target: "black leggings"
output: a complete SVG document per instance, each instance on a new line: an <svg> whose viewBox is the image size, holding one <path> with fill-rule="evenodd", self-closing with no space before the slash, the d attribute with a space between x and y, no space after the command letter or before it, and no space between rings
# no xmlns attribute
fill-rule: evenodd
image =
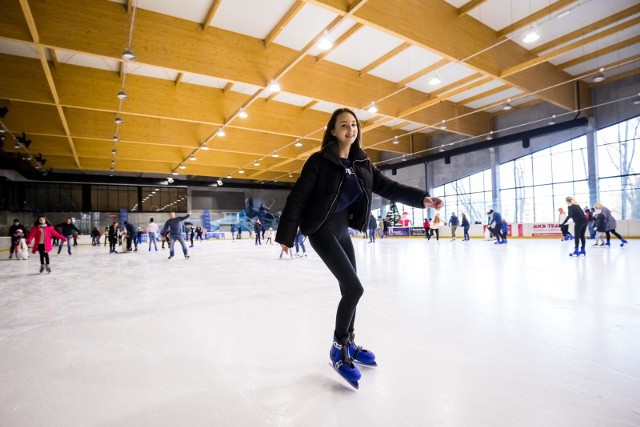
<svg viewBox="0 0 640 427"><path fill-rule="evenodd" d="M331 217L321 230L309 237L309 241L316 252L338 281L342 297L338 305L334 335L339 339L348 337L349 333L353 332L357 304L364 290L357 276L354 250L348 228L348 210L345 210Z"/></svg>
<svg viewBox="0 0 640 427"><path fill-rule="evenodd" d="M45 245L43 244L39 244L38 246L38 250L41 264L44 265L44 264L49 265L49 256L47 252L46 253Z"/></svg>
<svg viewBox="0 0 640 427"><path fill-rule="evenodd" d="M624 240L622 236L615 231L615 229L610 230L606 231L607 244L610 244L610 235L611 233L615 236L620 240L622 241Z"/></svg>
<svg viewBox="0 0 640 427"><path fill-rule="evenodd" d="M584 223L575 223L574 226L574 240L576 250L579 246L579 242L581 244L581 248L584 249L586 244L585 235L588 223L586 222Z"/></svg>

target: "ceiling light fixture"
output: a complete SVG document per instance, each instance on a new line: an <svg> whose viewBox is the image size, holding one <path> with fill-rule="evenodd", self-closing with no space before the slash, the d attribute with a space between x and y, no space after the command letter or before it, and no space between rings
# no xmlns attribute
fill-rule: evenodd
<svg viewBox="0 0 640 427"><path fill-rule="evenodd" d="M607 78L606 77L604 74L604 68L602 67L599 69L599 73L594 76L592 80L593 82L598 83L603 81Z"/></svg>
<svg viewBox="0 0 640 427"><path fill-rule="evenodd" d="M442 81L440 77L439 78L439 73L436 72L430 79L428 82L430 86L436 86L440 84L441 84Z"/></svg>
<svg viewBox="0 0 640 427"><path fill-rule="evenodd" d="M231 179L232 177L230 174L226 176L227 179Z"/></svg>
<svg viewBox="0 0 640 427"><path fill-rule="evenodd" d="M368 108L367 111L372 114L374 114L378 112L378 110L374 102L372 102Z"/></svg>
<svg viewBox="0 0 640 427"><path fill-rule="evenodd" d="M192 155L189 157L189 160L193 161L197 160L196 156Z"/></svg>
<svg viewBox="0 0 640 427"><path fill-rule="evenodd" d="M571 13L571 9L568 9L560 13L556 16L556 19L560 19L567 16Z"/></svg>
<svg viewBox="0 0 640 427"><path fill-rule="evenodd" d="M301 147L303 145L300 141L300 139L297 139L294 145L296 147Z"/></svg>
<svg viewBox="0 0 640 427"><path fill-rule="evenodd" d="M216 133L216 135L220 137L224 137L226 134L223 128L221 126Z"/></svg>
<svg viewBox="0 0 640 427"><path fill-rule="evenodd" d="M123 123L123 121L121 117L117 116L114 121L115 121L116 124L119 125Z"/></svg>
<svg viewBox="0 0 640 427"><path fill-rule="evenodd" d="M317 44L318 48L319 48L324 51L331 49L333 45L332 41L328 38L328 33L325 31L323 36L319 41Z"/></svg>
<svg viewBox="0 0 640 427"><path fill-rule="evenodd" d="M180 165L179 168L182 169L186 169L186 166L184 165Z"/></svg>
<svg viewBox="0 0 640 427"><path fill-rule="evenodd" d="M508 111L512 109L513 107L511 103L511 99L508 99L506 104L503 105L502 108L503 111Z"/></svg>
<svg viewBox="0 0 640 427"><path fill-rule="evenodd" d="M637 97L634 98L631 103L633 104L631 105L640 105L640 93L638 93Z"/></svg>
<svg viewBox="0 0 640 427"><path fill-rule="evenodd" d="M244 119L248 117L248 113L246 112L244 108L241 108L239 113L239 117Z"/></svg>
<svg viewBox="0 0 640 427"><path fill-rule="evenodd" d="M490 131L488 135L487 133L486 140L492 140L493 138L492 133L493 135L493 131Z"/></svg>
<svg viewBox="0 0 640 427"><path fill-rule="evenodd" d="M237 172L240 174L244 174L245 173L243 169L241 169Z"/></svg>
<svg viewBox="0 0 640 427"><path fill-rule="evenodd" d="M392 143L395 145L398 145L399 144L399 140L397 136L394 136Z"/></svg>
<svg viewBox="0 0 640 427"><path fill-rule="evenodd" d="M281 86L279 84L276 80L271 80L270 85L269 83L268 89L272 92L278 92L281 90Z"/></svg>
<svg viewBox="0 0 640 427"><path fill-rule="evenodd" d="M256 167L260 166L260 162L257 161L253 163L253 166L257 166Z"/></svg>
<svg viewBox="0 0 640 427"><path fill-rule="evenodd" d="M123 51L122 56L122 58L126 61L135 61L136 57L136 56L133 51L128 48L127 48Z"/></svg>
<svg viewBox="0 0 640 427"><path fill-rule="evenodd" d="M549 125L553 125L556 124L555 117L556 119L556 115L554 113L548 123Z"/></svg>
<svg viewBox="0 0 640 427"><path fill-rule="evenodd" d="M444 146L445 145L441 145L440 149L439 150L440 152L444 152L445 151Z"/></svg>
<svg viewBox="0 0 640 427"><path fill-rule="evenodd" d="M209 148L206 143L204 143L201 148L201 149L205 151L209 150Z"/></svg>
<svg viewBox="0 0 640 427"><path fill-rule="evenodd" d="M115 142L119 142L120 140L121 139L117 136L119 135L114 135L112 139Z"/></svg>
<svg viewBox="0 0 640 427"><path fill-rule="evenodd" d="M438 127L442 130L446 130L447 128L445 120L443 119L441 122L440 126Z"/></svg>
<svg viewBox="0 0 640 427"><path fill-rule="evenodd" d="M111 152L112 155L116 155L117 154L117 150L115 149L114 148Z"/></svg>
<svg viewBox="0 0 640 427"><path fill-rule="evenodd" d="M117 98L123 100L128 98L128 96L126 92L122 89L117 93Z"/></svg>
<svg viewBox="0 0 640 427"><path fill-rule="evenodd" d="M172 174L172 175L177 176L178 174L178 172L177 171L173 171Z"/></svg>
<svg viewBox="0 0 640 427"><path fill-rule="evenodd" d="M292 178L293 176L292 172L291 174L290 172L288 175L289 178Z"/></svg>
<svg viewBox="0 0 640 427"><path fill-rule="evenodd" d="M526 32L522 40L523 42L528 44L536 41L540 39L540 35L536 29L535 28L531 28L530 30Z"/></svg>
<svg viewBox="0 0 640 427"><path fill-rule="evenodd" d="M271 156L275 158L278 158L279 156L278 152L276 151L275 150Z"/></svg>

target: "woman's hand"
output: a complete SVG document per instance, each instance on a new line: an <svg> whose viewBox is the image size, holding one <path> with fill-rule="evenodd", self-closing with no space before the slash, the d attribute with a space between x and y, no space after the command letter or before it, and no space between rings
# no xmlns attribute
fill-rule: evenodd
<svg viewBox="0 0 640 427"><path fill-rule="evenodd" d="M434 197L425 197L423 203L425 208L433 208L437 210L441 209L444 205L443 201L441 199Z"/></svg>
<svg viewBox="0 0 640 427"><path fill-rule="evenodd" d="M285 254L288 254L289 252L289 247L285 246L287 245L281 244L281 247Z"/></svg>

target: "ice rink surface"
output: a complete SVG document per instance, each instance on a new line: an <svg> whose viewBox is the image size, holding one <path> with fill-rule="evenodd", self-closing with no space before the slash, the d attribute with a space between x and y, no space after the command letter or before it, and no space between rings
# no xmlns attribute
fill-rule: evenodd
<svg viewBox="0 0 640 427"><path fill-rule="evenodd" d="M569 258L574 244L553 239L513 239L499 246L483 240L462 241L389 238L372 244L354 237L360 277L365 288L356 319L357 343L376 352L379 368L363 370L359 390L352 389L330 368L328 357L339 294L337 283L307 243L308 258L278 260L279 246L255 246L252 240L197 242L186 261L179 250L171 261L166 250L108 255L108 247L77 246L72 255L51 253L52 274L39 274L38 254L25 261L7 260L8 252L0 252L0 427L62 426L475 426L640 426L640 241L633 240L623 249L615 239L609 249L587 247L587 257Z"/></svg>

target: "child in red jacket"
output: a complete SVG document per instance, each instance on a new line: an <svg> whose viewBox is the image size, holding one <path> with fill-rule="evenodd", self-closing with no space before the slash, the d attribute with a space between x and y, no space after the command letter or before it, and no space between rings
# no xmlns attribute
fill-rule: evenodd
<svg viewBox="0 0 640 427"><path fill-rule="evenodd" d="M48 252L52 251L52 236L56 237L64 242L66 238L56 231L46 218L45 216L39 216L31 230L26 244L29 244L34 241L32 252L34 254L39 251L41 265L40 272L41 273L46 269L48 273L51 273L51 269L49 263L49 257Z"/></svg>

